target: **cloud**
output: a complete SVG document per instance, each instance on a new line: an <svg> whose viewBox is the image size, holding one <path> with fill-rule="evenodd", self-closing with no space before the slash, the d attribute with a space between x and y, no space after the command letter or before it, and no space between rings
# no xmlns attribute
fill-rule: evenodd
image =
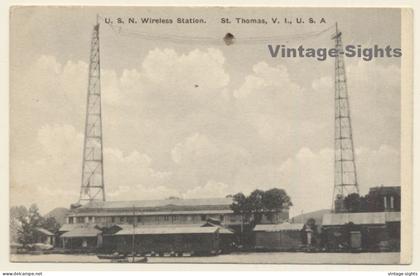
<svg viewBox="0 0 420 276"><path fill-rule="evenodd" d="M119 71L103 68L102 75L105 186L109 200L156 199L172 196L185 197L222 196L238 192L248 193L255 189L284 188L291 195L295 213L330 207L333 179L334 93L332 76L322 76L306 80L300 71L296 71L282 63L271 65L265 62L256 62L243 76L229 70L223 52L216 49L197 49L185 52L158 48L148 51L143 62L132 68ZM78 199L87 87L87 63L80 61L59 62L55 57L43 55L20 76L13 76L11 98L12 134L11 182L12 202L19 204L37 200L44 210L59 206L67 206ZM398 67L378 64L373 62L350 63L348 67L348 79L359 180L363 192L373 185L399 185L399 98Z"/></svg>
<svg viewBox="0 0 420 276"><path fill-rule="evenodd" d="M227 184L221 182L217 182L213 180L209 180L204 186L197 186L183 194L183 197L188 198L207 198L224 197L227 195L232 192Z"/></svg>
<svg viewBox="0 0 420 276"><path fill-rule="evenodd" d="M255 64L252 69L253 73L245 77L245 80L241 87L233 91L233 93L236 98L244 98L248 96L263 92L270 93L265 91L267 90L261 91L261 90L269 87L280 88L286 93L297 93L301 92L301 88L295 83L290 80L289 72L286 67L282 65L278 65L274 67L269 66L266 62L260 62Z"/></svg>
<svg viewBox="0 0 420 276"><path fill-rule="evenodd" d="M334 184L334 178L333 174L334 166L334 151L327 147L316 152L303 146L295 156L282 163L279 169L279 182L283 185L291 197L294 206L291 210L291 215L296 215L301 213L301 211L307 212L313 210L332 208L332 195ZM356 163L360 192L362 195L368 193L369 187L380 186L394 186L399 184L399 171L394 169L399 163L399 151L388 145L382 145L376 150L361 148L356 150ZM369 168L369 170L362 169Z"/></svg>
<svg viewBox="0 0 420 276"><path fill-rule="evenodd" d="M148 53L142 64L142 70L144 77L151 82L160 86L165 86L169 88L179 87L183 87L183 90L171 89L173 93L183 93L193 90L195 83L204 89L212 90L221 88L225 86L229 83L229 75L223 70L225 59L221 51L216 49L210 48L205 51L196 49L191 51L187 54L178 54L174 49L162 49L156 48Z"/></svg>
<svg viewBox="0 0 420 276"><path fill-rule="evenodd" d="M187 136L180 142L175 145L171 151L172 160L175 164L169 185L176 188L183 193L208 182L213 179L223 179L226 181L231 182L232 177L240 170L242 166L249 164L251 156L247 150L235 144L199 133L194 133Z"/></svg>
<svg viewBox="0 0 420 276"><path fill-rule="evenodd" d="M80 132L79 134L74 127L70 125L48 125L48 124L41 127L38 132L37 139L41 145L43 150L50 160L56 162L68 158L72 158L82 156L82 146L83 136Z"/></svg>
<svg viewBox="0 0 420 276"><path fill-rule="evenodd" d="M39 158L33 161L27 160L19 160L12 157L11 183L12 201L17 204L29 204L36 201L43 212L58 206L66 207L78 200L78 196L80 184L83 142L83 135L70 125L44 125L38 130L37 141L40 151ZM113 148L104 148L105 187L108 199L131 199L135 198L146 199L152 194L157 195L161 192L175 194L175 191L169 190L162 186L171 174L167 172L159 171L152 168L152 160L148 155L134 151L124 154L121 150ZM157 188L159 192L154 192ZM38 200L42 198L47 200Z"/></svg>
<svg viewBox="0 0 420 276"><path fill-rule="evenodd" d="M208 138L204 135L198 133L194 133L194 134L186 138L183 142L179 143L172 149L171 153L172 159L175 163L179 164L182 162L203 162L203 159L210 158L217 154L218 149L217 149L216 145L212 144Z"/></svg>
<svg viewBox="0 0 420 276"><path fill-rule="evenodd" d="M37 138L34 145L37 149L37 158L29 158L21 160L12 155L11 158L11 203L28 205L31 203L37 203L42 211L46 212L55 207L63 206L64 203L66 207L77 199L80 184L81 174L82 143L83 137L72 125L47 125L42 126L38 131Z"/></svg>
<svg viewBox="0 0 420 276"><path fill-rule="evenodd" d="M131 199L135 198L144 199L148 199L144 191L150 189L155 189L165 184L170 177L171 173L156 170L152 168L152 159L146 154L141 154L137 151L133 151L127 154L123 154L123 152L117 149L111 148L104 148L104 166L106 191L109 195L109 199L114 200Z"/></svg>
<svg viewBox="0 0 420 276"><path fill-rule="evenodd" d="M400 95L400 67L395 65L382 65L376 60L369 62L365 62L361 61L350 63L347 70L349 95L355 143L366 147L375 148L382 144L386 144L399 145L400 135L400 104L401 100Z"/></svg>
<svg viewBox="0 0 420 276"><path fill-rule="evenodd" d="M318 78L314 80L313 80L311 85L312 89L318 92L332 91L334 82L331 76L325 76L324 77Z"/></svg>

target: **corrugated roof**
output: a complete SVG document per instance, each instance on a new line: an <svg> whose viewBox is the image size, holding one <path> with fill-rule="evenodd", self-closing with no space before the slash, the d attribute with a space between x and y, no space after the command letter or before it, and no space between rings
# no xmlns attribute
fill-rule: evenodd
<svg viewBox="0 0 420 276"><path fill-rule="evenodd" d="M125 201L93 201L84 205L76 210L93 208L108 209L133 208L153 208L157 207L178 206L209 206L228 205L232 204L233 200L232 198L203 198L199 199L176 199L154 200L147 200Z"/></svg>
<svg viewBox="0 0 420 276"><path fill-rule="evenodd" d="M117 235L134 235L132 234L139 235L145 235L168 234L190 234L209 233L213 233L218 231L219 227L199 227L195 226L175 227L163 227L159 226L153 227L135 227L133 232L133 226L126 225L122 225L123 229L114 234Z"/></svg>
<svg viewBox="0 0 420 276"><path fill-rule="evenodd" d="M42 228L36 228L37 231L42 233L48 236L54 236L54 234L46 229Z"/></svg>
<svg viewBox="0 0 420 276"><path fill-rule="evenodd" d="M144 216L151 215L178 215L201 214L230 214L234 212L229 209L222 209L220 210L202 210L180 211L174 211L170 210L164 211L142 211L136 210L134 213L135 216L140 216L140 215ZM98 213L98 211L83 210L83 212L71 214L74 216L129 216L133 216L133 211L130 211L127 207L127 210L119 211L109 211Z"/></svg>
<svg viewBox="0 0 420 276"><path fill-rule="evenodd" d="M351 222L355 224L372 224L370 225L379 224L385 224L386 220L385 212L369 212L365 213L332 213L323 215L322 225L343 225L347 223Z"/></svg>
<svg viewBox="0 0 420 276"><path fill-rule="evenodd" d="M95 237L102 232L98 229L92 226L78 225L78 226L71 230L61 235L61 237L69 238L80 237Z"/></svg>
<svg viewBox="0 0 420 276"><path fill-rule="evenodd" d="M262 224L256 225L253 231L270 232L290 231L299 231L303 228L304 224L298 223L283 223L279 224Z"/></svg>

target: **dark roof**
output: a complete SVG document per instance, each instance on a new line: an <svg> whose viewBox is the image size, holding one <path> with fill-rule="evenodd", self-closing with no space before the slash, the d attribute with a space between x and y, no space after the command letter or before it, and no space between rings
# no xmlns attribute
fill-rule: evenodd
<svg viewBox="0 0 420 276"><path fill-rule="evenodd" d="M369 193L370 193L374 192L379 194L380 195L396 194L400 195L401 191L401 187L399 186L379 186L377 187L373 187L369 189Z"/></svg>

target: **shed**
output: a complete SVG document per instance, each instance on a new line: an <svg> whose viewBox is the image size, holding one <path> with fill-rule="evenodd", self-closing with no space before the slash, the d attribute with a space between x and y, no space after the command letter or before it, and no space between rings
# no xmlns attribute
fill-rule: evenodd
<svg viewBox="0 0 420 276"><path fill-rule="evenodd" d="M281 224L266 224L256 225L254 229L255 237L255 248L258 250L270 251L274 251L295 250L302 246L301 231L305 224L297 223L283 223Z"/></svg>
<svg viewBox="0 0 420 276"><path fill-rule="evenodd" d="M202 227L217 227L219 228L220 248L222 252L231 252L235 247L235 242L234 231L228 227L225 226L221 224L215 224L211 221L208 220L205 224L202 225Z"/></svg>
<svg viewBox="0 0 420 276"><path fill-rule="evenodd" d="M54 246L54 239L55 235L53 233L46 229L38 227L39 228L35 228L35 239L36 243L42 243L52 245Z"/></svg>
<svg viewBox="0 0 420 276"><path fill-rule="evenodd" d="M324 246L328 249L335 250L358 249L371 251L378 250L394 250L399 247L400 231L399 233L400 221L400 212L367 212L363 213L338 213L324 214L322 222Z"/></svg>
<svg viewBox="0 0 420 276"><path fill-rule="evenodd" d="M76 249L93 249L102 246L102 231L95 226L91 225L77 225L77 226L61 235L60 238L62 240L63 248Z"/></svg>
<svg viewBox="0 0 420 276"><path fill-rule="evenodd" d="M128 253L132 251L132 245L134 242L134 251L138 254L144 254L152 252L159 254L172 253L170 252L205 254L214 254L219 252L219 227L182 226L176 227L159 226L151 227L145 227L139 226L135 227L131 225L121 225L122 229L109 238L113 238L116 245L116 251L124 253Z"/></svg>

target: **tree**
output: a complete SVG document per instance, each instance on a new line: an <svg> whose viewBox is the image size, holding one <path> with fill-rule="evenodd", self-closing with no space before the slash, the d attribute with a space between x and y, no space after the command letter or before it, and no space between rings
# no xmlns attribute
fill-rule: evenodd
<svg viewBox="0 0 420 276"><path fill-rule="evenodd" d="M260 223L263 215L267 215L267 218L271 220L274 212L280 212L286 208L293 206L289 196L287 194L283 189L274 188L266 191L264 191L257 189L252 192L248 197L241 193L235 194L233 197L233 202L230 208L237 214L241 214L245 219L251 223L256 224Z"/></svg>
<svg viewBox="0 0 420 276"><path fill-rule="evenodd" d="M18 232L18 240L21 244L26 245L36 242L35 237L36 239L36 235L35 230L37 227L41 227L43 218L42 217L39 213L39 210L35 203L30 206L30 207L26 216L22 216L18 218L19 221L21 226Z"/></svg>
<svg viewBox="0 0 420 276"><path fill-rule="evenodd" d="M57 233L61 226L57 221L55 217L49 217L45 219L44 218L41 224L41 227L48 230L53 233Z"/></svg>
<svg viewBox="0 0 420 276"><path fill-rule="evenodd" d="M274 189L267 190L264 194L262 200L263 205L265 209L266 216L271 220L274 212L279 212L286 208L288 208L293 205L290 198L287 194L284 189L272 188Z"/></svg>
<svg viewBox="0 0 420 276"><path fill-rule="evenodd" d="M233 203L231 204L231 208L235 214L240 214L243 216L247 216L251 213L251 209L249 203L246 196L242 193L238 193L233 196Z"/></svg>
<svg viewBox="0 0 420 276"><path fill-rule="evenodd" d="M379 212L384 211L383 198L378 192L370 192L366 196L365 195L366 199L367 210L364 211L375 212Z"/></svg>
<svg viewBox="0 0 420 276"><path fill-rule="evenodd" d="M357 193L353 193L348 195L344 198L344 206L347 211L352 212L360 212L361 210L361 198L359 194Z"/></svg>
<svg viewBox="0 0 420 276"><path fill-rule="evenodd" d="M251 210L251 214L253 214L253 223L256 224L260 223L262 216L265 212L265 207L263 203L263 200L265 192L261 190L257 189L256 189L248 196L247 200Z"/></svg>
<svg viewBox="0 0 420 276"><path fill-rule="evenodd" d="M384 201L383 196L377 191L372 191L364 196L360 196L356 193L348 194L344 199L344 205L345 209L349 212L384 212ZM400 198L397 194L393 194L394 198L394 205L396 210L400 210Z"/></svg>
<svg viewBox="0 0 420 276"><path fill-rule="evenodd" d="M44 218L40 215L39 210L36 204L32 204L28 210L23 206L19 207L12 207L10 211L11 215L10 216L18 227L16 229L16 240L23 245L26 245L34 243L37 241L37 232L36 228L43 228L48 230L53 233L57 233L61 225L57 222L55 218L53 217Z"/></svg>
<svg viewBox="0 0 420 276"><path fill-rule="evenodd" d="M25 206L12 206L10 209L10 217L9 215L10 220L9 227L10 237L10 241L13 242L18 242L18 235L21 228L21 224L20 221L22 217L26 217L28 215L28 211Z"/></svg>

